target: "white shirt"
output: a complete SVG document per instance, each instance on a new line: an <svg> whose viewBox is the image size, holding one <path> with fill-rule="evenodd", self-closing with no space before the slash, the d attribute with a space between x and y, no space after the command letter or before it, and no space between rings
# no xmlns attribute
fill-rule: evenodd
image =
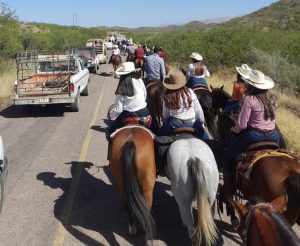
<svg viewBox="0 0 300 246"><path fill-rule="evenodd" d="M163 113L162 111L164 121L165 121L170 117L172 117L183 120L194 119L200 119L202 123L205 123L205 120L203 111L201 106L193 90L189 88L188 87L189 93L190 91L192 101L191 106L186 108L183 103L182 98L180 103L182 106L178 109L172 109L168 108L165 106L165 102L163 102Z"/></svg>
<svg viewBox="0 0 300 246"><path fill-rule="evenodd" d="M145 86L142 79L136 79L132 78L132 82L135 93L135 95L131 97L119 95L116 95L115 104L114 103L114 108L111 110L110 115L111 118L115 118L117 116L125 110L130 112L134 112L144 108L147 106L146 99L147 94Z"/></svg>
<svg viewBox="0 0 300 246"><path fill-rule="evenodd" d="M201 78L205 78L210 76L210 73L205 65L203 65L204 67L204 71L203 75L199 76L195 76L195 68L194 64L189 64L187 69L187 73L186 74L187 78L192 77Z"/></svg>
<svg viewBox="0 0 300 246"><path fill-rule="evenodd" d="M120 49L119 48L115 48L112 50L112 54L115 55L119 55L120 53Z"/></svg>

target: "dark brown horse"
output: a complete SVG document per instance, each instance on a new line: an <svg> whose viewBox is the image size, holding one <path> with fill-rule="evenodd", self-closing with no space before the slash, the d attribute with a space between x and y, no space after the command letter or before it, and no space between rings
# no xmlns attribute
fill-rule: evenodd
<svg viewBox="0 0 300 246"><path fill-rule="evenodd" d="M129 219L129 234L135 234L139 231L145 232L145 244L147 239L153 239L154 225L154 221L150 212L152 206L153 194L153 190L156 178L156 172L153 137L149 131L142 127L138 126L133 126L135 127L123 128L120 130L113 136L109 153L109 165L116 182L117 188L122 197Z"/></svg>
<svg viewBox="0 0 300 246"><path fill-rule="evenodd" d="M135 68L140 68L141 70L141 75L140 73L142 80L144 77L144 60L143 58L139 59L141 58L135 58L134 60Z"/></svg>
<svg viewBox="0 0 300 246"><path fill-rule="evenodd" d="M272 204L264 203L258 203L254 205L247 204L246 206L236 201L232 200L230 202L235 209L238 213L240 218L240 224L238 230L241 237L243 241L244 245L253 246L264 246L275 245L282 246L286 245L293 246L300 245L300 240L292 229L290 225L277 213Z"/></svg>
<svg viewBox="0 0 300 246"><path fill-rule="evenodd" d="M146 103L147 101L147 107L152 116L155 117L159 124L163 123L162 122L162 102L163 98L162 97L163 93L162 93L164 89L163 85L161 81L152 81L154 82L150 82L146 87L147 93Z"/></svg>
<svg viewBox="0 0 300 246"><path fill-rule="evenodd" d="M132 53L128 54L128 55L126 59L126 62L134 62L135 58L134 54Z"/></svg>
<svg viewBox="0 0 300 246"><path fill-rule="evenodd" d="M236 164L236 173L234 182L237 190L240 190L246 199L249 199L253 197L259 197L267 202L277 201L281 203L283 199L286 203L286 210L282 212L283 215L291 225L297 222L300 226L300 169L299 158L295 155L290 153L286 150L282 150L278 151L269 149L270 150L265 150L261 146L259 151L248 151L237 157ZM230 137L232 134L229 127L233 125L235 118L225 113L222 113L218 119L218 129L219 136L225 145L229 142L225 138ZM246 169L250 163L251 169Z"/></svg>
<svg viewBox="0 0 300 246"><path fill-rule="evenodd" d="M121 64L122 62L122 59L120 55L112 55L111 60L110 58L110 62L113 66L113 67L114 73Z"/></svg>

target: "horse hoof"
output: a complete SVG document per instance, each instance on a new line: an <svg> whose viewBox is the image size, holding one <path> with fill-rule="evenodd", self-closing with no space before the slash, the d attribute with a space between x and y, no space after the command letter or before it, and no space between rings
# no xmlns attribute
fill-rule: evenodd
<svg viewBox="0 0 300 246"><path fill-rule="evenodd" d="M137 228L135 224L133 223L131 226L129 223L129 234L131 235L135 235L137 232Z"/></svg>

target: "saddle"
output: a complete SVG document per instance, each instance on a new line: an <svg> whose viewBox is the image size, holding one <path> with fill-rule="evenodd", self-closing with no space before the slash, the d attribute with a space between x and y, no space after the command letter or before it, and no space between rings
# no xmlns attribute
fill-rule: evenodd
<svg viewBox="0 0 300 246"><path fill-rule="evenodd" d="M151 115L144 117L127 117L123 119L123 124L126 125L142 125L148 128L150 128L152 124L152 120L153 120Z"/></svg>
<svg viewBox="0 0 300 246"><path fill-rule="evenodd" d="M174 142L178 140L185 139L189 139L197 137L197 135L194 129L192 128L187 127L183 127L181 128L175 128L171 136L158 136L154 138L155 156L156 163L157 169L157 174L161 176L166 176L165 169L166 164L167 166L167 152L170 145Z"/></svg>

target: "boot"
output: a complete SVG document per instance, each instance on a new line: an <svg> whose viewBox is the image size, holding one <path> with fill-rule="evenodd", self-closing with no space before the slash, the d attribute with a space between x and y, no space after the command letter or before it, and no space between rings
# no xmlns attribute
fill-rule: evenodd
<svg viewBox="0 0 300 246"><path fill-rule="evenodd" d="M226 205L227 215L230 216L231 220L231 223L233 227L237 227L239 223L239 221L235 214L235 212L233 208L227 201L228 197L229 198L233 199L233 194L234 192L233 187L233 183L232 176L231 174L227 172L223 172L224 188L224 198Z"/></svg>

